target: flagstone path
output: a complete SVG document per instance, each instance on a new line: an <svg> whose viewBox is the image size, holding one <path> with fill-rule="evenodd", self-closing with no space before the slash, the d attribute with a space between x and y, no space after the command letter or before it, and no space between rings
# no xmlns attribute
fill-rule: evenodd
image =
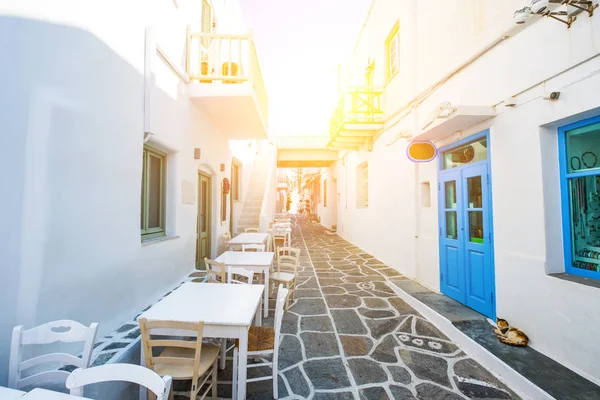
<svg viewBox="0 0 600 400"><path fill-rule="evenodd" d="M519 397L476 362L465 354L441 332L394 293L387 284L388 278L403 279L399 273L335 234L330 234L320 225L299 216L293 228L292 245L302 249L295 302L284 316L282 328L283 338L280 349L279 398L328 400L365 399L403 399L518 399ZM248 383L248 399L272 399L271 381ZM231 384L219 385L219 397L231 397ZM231 380L231 372L229 363L228 368L220 374L220 380ZM269 372L258 368L249 369L249 377ZM272 317L265 320L265 324L272 324Z"/></svg>

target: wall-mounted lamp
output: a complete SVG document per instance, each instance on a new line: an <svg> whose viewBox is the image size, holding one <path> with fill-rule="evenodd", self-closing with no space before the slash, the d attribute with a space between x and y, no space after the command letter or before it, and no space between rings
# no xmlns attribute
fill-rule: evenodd
<svg viewBox="0 0 600 400"><path fill-rule="evenodd" d="M225 171L225 164L221 163L220 166L220 171L223 172Z"/></svg>
<svg viewBox="0 0 600 400"><path fill-rule="evenodd" d="M143 142L146 143L154 134L150 132L145 132L143 138Z"/></svg>

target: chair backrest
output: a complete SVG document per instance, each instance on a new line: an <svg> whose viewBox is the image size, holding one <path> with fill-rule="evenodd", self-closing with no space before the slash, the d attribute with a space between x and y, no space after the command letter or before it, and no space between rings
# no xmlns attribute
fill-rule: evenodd
<svg viewBox="0 0 600 400"><path fill-rule="evenodd" d="M151 391L157 396L157 400L168 400L172 379L169 375L162 377L153 371L138 365L116 363L118 364L110 364L84 369L77 369L73 371L66 381L66 386L70 391L71 395L79 396L83 396L83 388L88 385L97 383L118 381L131 382L145 387Z"/></svg>
<svg viewBox="0 0 600 400"><path fill-rule="evenodd" d="M229 266L227 270L228 274L227 284L247 284L252 285L254 272L242 268L238 268ZM235 277L243 277L247 279L247 281L241 281Z"/></svg>
<svg viewBox="0 0 600 400"><path fill-rule="evenodd" d="M291 228L291 223L289 222L274 222L272 226L273 229L277 229L284 228L282 229Z"/></svg>
<svg viewBox="0 0 600 400"><path fill-rule="evenodd" d="M206 282L211 283L226 283L226 265L222 263L218 262L205 258L205 264L207 276Z"/></svg>
<svg viewBox="0 0 600 400"><path fill-rule="evenodd" d="M274 324L275 332L275 352L278 352L278 349L280 341L280 337L282 321L286 299L289 293L289 289L285 288L281 283L278 288L277 295L277 300L275 308Z"/></svg>
<svg viewBox="0 0 600 400"><path fill-rule="evenodd" d="M244 252L249 251L260 252L264 252L265 250L265 245L263 244L243 244L242 247L242 251Z"/></svg>
<svg viewBox="0 0 600 400"><path fill-rule="evenodd" d="M89 327L73 320L59 320L51 322L26 330L22 326L18 326L13 329L9 367L8 388L18 389L42 382L50 381L62 383L68 378L69 372L56 369L56 364L61 363L83 368L88 368L98 327L98 323L92 323ZM44 345L58 342L69 343L84 342L81 358L67 353L52 353L38 356L22 361L22 346L29 345ZM35 366L35 372L24 378L20 378L23 372Z"/></svg>
<svg viewBox="0 0 600 400"><path fill-rule="evenodd" d="M287 272L292 272L296 275L299 263L300 253L300 249L296 248L288 247L281 247L277 249L277 254L276 258L277 264L277 271L280 272L283 266L283 270Z"/></svg>
<svg viewBox="0 0 600 400"><path fill-rule="evenodd" d="M288 217L275 217L274 221L277 223L291 223L291 219Z"/></svg>
<svg viewBox="0 0 600 400"><path fill-rule="evenodd" d="M269 232L271 236L272 248L274 252L277 247L276 248L277 241L282 241L284 247L288 245L288 241L289 237L287 232L286 229L278 228L270 228Z"/></svg>
<svg viewBox="0 0 600 400"><path fill-rule="evenodd" d="M140 317L139 322L146 365L150 369L155 370L158 365L193 365L192 391L195 391L199 376L199 369L201 356L204 322L202 321L195 323L177 321L157 320L148 320ZM190 349L195 350L194 359L183 356L179 358L172 353L168 356L154 356L153 350L156 348L164 348L166 347L171 348ZM190 332L182 335L186 337L173 338L173 336L166 336L159 331L164 329L177 331Z"/></svg>
<svg viewBox="0 0 600 400"><path fill-rule="evenodd" d="M245 233L258 233L260 232L259 228L253 227L248 227L250 228L245 228Z"/></svg>

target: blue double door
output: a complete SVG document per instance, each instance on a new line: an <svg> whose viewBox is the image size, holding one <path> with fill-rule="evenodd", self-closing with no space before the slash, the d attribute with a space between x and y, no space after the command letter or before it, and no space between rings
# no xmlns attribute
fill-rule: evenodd
<svg viewBox="0 0 600 400"><path fill-rule="evenodd" d="M490 318L495 318L495 287L492 238L491 193L487 160L462 167L439 171L439 224L440 246L440 285L442 293Z"/></svg>

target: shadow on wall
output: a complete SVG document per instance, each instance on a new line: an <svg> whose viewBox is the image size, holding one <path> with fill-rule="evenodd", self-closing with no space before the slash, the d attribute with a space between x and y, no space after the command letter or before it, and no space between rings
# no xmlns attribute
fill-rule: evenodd
<svg viewBox="0 0 600 400"><path fill-rule="evenodd" d="M0 160L0 181L2 185L0 227L0 270L2 274L0 290L0 385L6 385L10 338L13 326L19 324L32 325L55 319L73 319L85 324L95 321L121 322L146 305L158 283L163 286L178 273L174 267L186 262L185 257L172 254L170 258L150 263L139 262L140 234L140 194L144 121L144 76L90 32L81 29L23 18L0 16L0 45L2 61L0 65L0 132L4 153ZM143 66L144 30L130 38L138 53ZM179 101L156 90L152 93L163 106ZM159 272L155 265L170 269L172 275L160 282L152 281ZM104 326L100 334L115 327Z"/></svg>

